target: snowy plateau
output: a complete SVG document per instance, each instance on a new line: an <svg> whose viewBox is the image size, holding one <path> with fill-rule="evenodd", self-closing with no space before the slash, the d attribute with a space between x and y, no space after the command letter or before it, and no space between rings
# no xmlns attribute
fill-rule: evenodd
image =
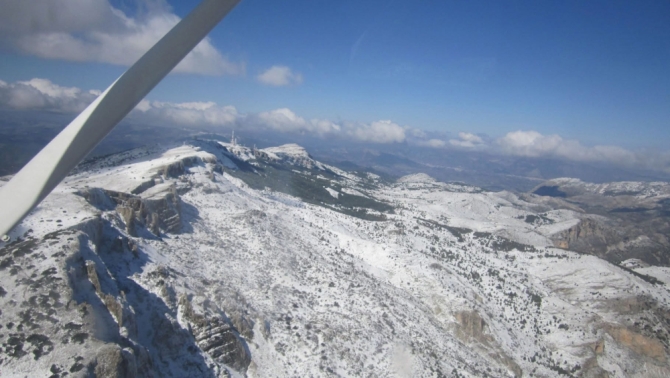
<svg viewBox="0 0 670 378"><path fill-rule="evenodd" d="M408 175L396 181L364 171L347 171L316 161L298 144L261 149L208 140L195 140L168 148L145 147L84 162L25 219L0 249L0 377L589 377L669 377L670 268L634 258L618 262L589 253L573 251L570 246L589 230L577 228L587 219L596 223L602 216L587 218L581 208L559 197L528 193L492 192L463 184L438 182L426 174ZM610 187L630 196L631 190L657 202L670 198L667 183L629 184ZM546 187L553 190L587 184L563 178ZM606 189L590 186L582 191L592 196Z"/></svg>

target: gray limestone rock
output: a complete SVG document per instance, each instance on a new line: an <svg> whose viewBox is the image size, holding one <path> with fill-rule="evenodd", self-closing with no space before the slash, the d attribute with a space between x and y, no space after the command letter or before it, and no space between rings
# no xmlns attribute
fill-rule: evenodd
<svg viewBox="0 0 670 378"><path fill-rule="evenodd" d="M131 351L121 349L118 345L112 344L110 345L105 345L98 349L96 355L94 372L97 378L133 378L137 377L137 366L135 357Z"/></svg>

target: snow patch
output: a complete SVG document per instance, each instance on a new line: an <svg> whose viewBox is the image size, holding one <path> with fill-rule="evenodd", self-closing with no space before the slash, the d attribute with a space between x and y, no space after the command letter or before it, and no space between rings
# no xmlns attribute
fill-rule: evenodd
<svg viewBox="0 0 670 378"><path fill-rule="evenodd" d="M335 198L339 198L339 192L329 187L324 188L326 189L331 196Z"/></svg>

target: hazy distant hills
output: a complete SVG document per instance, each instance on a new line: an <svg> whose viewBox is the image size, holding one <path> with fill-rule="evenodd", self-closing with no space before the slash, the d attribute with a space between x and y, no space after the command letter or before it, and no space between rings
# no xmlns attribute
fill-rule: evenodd
<svg viewBox="0 0 670 378"><path fill-rule="evenodd" d="M555 159L517 157L489 154L485 152L472 152L453 150L431 150L407 146L386 149L379 146L370 146L363 148L357 147L337 149L331 151L326 148L319 149L315 155L319 158L339 166L340 162L346 164L352 163L394 175L401 175L424 172L440 180L462 182L492 190L505 190L526 191L530 190L545 180L562 177L572 177L595 183L618 181L666 181L670 179L667 174L631 168L614 167L595 163L581 163Z"/></svg>

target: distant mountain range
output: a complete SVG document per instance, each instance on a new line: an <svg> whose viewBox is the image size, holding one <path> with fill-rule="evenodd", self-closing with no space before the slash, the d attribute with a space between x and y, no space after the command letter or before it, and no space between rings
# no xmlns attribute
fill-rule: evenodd
<svg viewBox="0 0 670 378"><path fill-rule="evenodd" d="M379 144L355 143L335 138L326 139L305 135L284 134L265 130L243 129L236 134L242 143L248 146L269 147L285 144L298 143L310 151L316 160L344 169L359 170L363 169L396 179L402 176L417 173L426 173L443 182L460 182L492 190L528 191L546 180L563 177L574 177L588 182L601 183L617 181L670 181L670 173L602 163L593 163L534 157L519 157L497 154L486 151L472 151L450 148L432 148L405 143ZM27 119L24 111L17 117L12 111L0 110L1 121L0 126L0 177L17 171L72 119L70 115L34 112ZM232 131L223 132L220 128L181 128L168 125L139 123L133 119L124 121L115 128L89 156L98 157L142 147L148 144L158 144L168 146L179 139L190 143L194 138L228 141Z"/></svg>

